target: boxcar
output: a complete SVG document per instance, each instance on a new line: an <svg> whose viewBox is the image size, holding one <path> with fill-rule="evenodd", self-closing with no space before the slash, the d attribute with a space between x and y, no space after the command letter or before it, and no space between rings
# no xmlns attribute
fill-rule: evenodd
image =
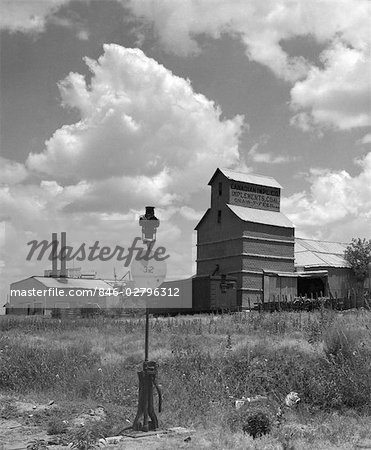
<svg viewBox="0 0 371 450"><path fill-rule="evenodd" d="M170 281L165 281L160 287L160 295L151 301L151 313L158 315L168 315L185 314L204 313L228 311L237 311L237 299L236 280L230 277L216 276L204 275L206 276L197 276L185 279Z"/></svg>

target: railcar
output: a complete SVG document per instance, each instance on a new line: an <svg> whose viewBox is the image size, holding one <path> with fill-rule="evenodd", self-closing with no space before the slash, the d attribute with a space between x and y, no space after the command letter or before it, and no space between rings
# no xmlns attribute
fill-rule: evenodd
<svg viewBox="0 0 371 450"><path fill-rule="evenodd" d="M151 300L150 309L152 314L157 315L168 315L225 312L234 312L238 310L237 299L236 279L224 276L217 276L205 275L203 276L196 276L189 278L180 280L166 281L160 286L159 295Z"/></svg>

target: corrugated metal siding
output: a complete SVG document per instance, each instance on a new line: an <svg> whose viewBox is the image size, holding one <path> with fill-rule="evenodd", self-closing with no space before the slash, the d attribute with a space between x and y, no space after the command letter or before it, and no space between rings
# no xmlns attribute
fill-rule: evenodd
<svg viewBox="0 0 371 450"><path fill-rule="evenodd" d="M348 244L338 242L320 241L308 239L296 238L295 245L299 245L298 250L302 249L311 251L316 252L334 254L339 255L343 255L346 248Z"/></svg>
<svg viewBox="0 0 371 450"><path fill-rule="evenodd" d="M307 239L295 238L295 265L299 267L326 267L345 268L350 267L344 258L344 252L347 246L345 243L311 240Z"/></svg>
<svg viewBox="0 0 371 450"><path fill-rule="evenodd" d="M72 288L87 289L102 289L107 290L113 288L109 284L102 280L98 279L86 279L68 278L60 279L49 277L31 277L33 278L41 283L46 287L51 288L68 289Z"/></svg>
<svg viewBox="0 0 371 450"><path fill-rule="evenodd" d="M321 254L313 253L308 251L306 252L295 253L295 266L302 267L337 267L341 268L344 267L348 267L346 261L341 257L337 255Z"/></svg>
<svg viewBox="0 0 371 450"><path fill-rule="evenodd" d="M232 205L228 204L228 208L241 219L245 221L264 224L276 226L286 228L294 228L293 224L283 213L279 212L269 211L265 210L261 210L250 208Z"/></svg>

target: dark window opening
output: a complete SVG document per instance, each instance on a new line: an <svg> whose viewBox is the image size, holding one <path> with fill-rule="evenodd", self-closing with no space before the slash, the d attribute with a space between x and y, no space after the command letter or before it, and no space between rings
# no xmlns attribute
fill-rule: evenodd
<svg viewBox="0 0 371 450"><path fill-rule="evenodd" d="M221 223L221 210L218 210L218 215L217 222L220 223Z"/></svg>
<svg viewBox="0 0 371 450"><path fill-rule="evenodd" d="M298 277L298 296L306 296L309 298L314 297L312 298L317 298L326 295L325 283L323 278L313 276L315 277L302 278Z"/></svg>
<svg viewBox="0 0 371 450"><path fill-rule="evenodd" d="M222 182L219 182L219 196L223 195L222 194Z"/></svg>

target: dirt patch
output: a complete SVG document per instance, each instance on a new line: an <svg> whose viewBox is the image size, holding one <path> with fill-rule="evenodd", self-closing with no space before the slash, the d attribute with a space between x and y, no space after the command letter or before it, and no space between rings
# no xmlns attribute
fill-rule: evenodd
<svg viewBox="0 0 371 450"><path fill-rule="evenodd" d="M43 439L47 441L51 438L47 435L45 431L38 427L25 425L20 422L14 420L0 419L0 450L13 450L24 449L27 447L27 443L35 439ZM57 447L56 445L55 449L64 447Z"/></svg>
<svg viewBox="0 0 371 450"><path fill-rule="evenodd" d="M45 427L39 425L32 420L34 416L44 411L54 408L54 404L42 404L34 402L29 402L25 400L17 398L13 398L4 395L0 395L0 450L13 450L26 448L28 443L36 439L48 441L52 441L53 437L47 435ZM56 445L54 448L57 449Z"/></svg>
<svg viewBox="0 0 371 450"><path fill-rule="evenodd" d="M97 426L108 418L103 406L98 406L93 409L85 408L85 412L78 412L82 407L71 406L69 420L62 420L66 415L65 408L60 407L57 402L49 402L44 404L31 401L27 399L13 398L0 394L0 450L24 450L30 442L43 439L50 449L59 450L71 448L71 433L93 426ZM118 436L114 438L108 438L106 442L102 441L102 446L114 450L122 449L137 450L144 449L183 448L188 447L194 430L175 429L162 433L151 433L144 437L136 437ZM51 428L50 422L54 424L55 434L50 435L47 430ZM61 426L59 434L56 423Z"/></svg>

